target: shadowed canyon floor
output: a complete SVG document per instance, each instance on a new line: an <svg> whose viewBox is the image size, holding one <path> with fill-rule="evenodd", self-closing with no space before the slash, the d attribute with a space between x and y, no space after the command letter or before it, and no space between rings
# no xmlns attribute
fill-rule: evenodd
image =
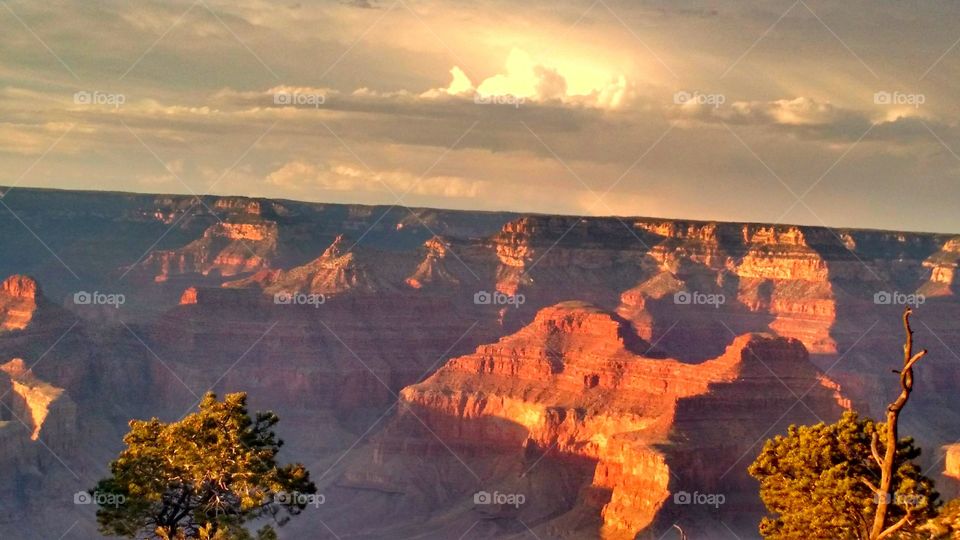
<svg viewBox="0 0 960 540"><path fill-rule="evenodd" d="M960 417L949 405L960 386L958 314L960 239L951 235L639 218L581 218L322 204L211 196L202 198L16 189L3 199L15 214L1 211L0 319L0 471L0 538L97 538L93 505L75 504L74 495L104 475L131 418L177 419L192 410L205 390L249 392L252 408L276 410L284 440L283 460L305 462L326 499L280 530L282 538L669 538L675 522L696 538L755 537L761 509L755 484L744 472L765 438L783 432L788 424L835 420L845 407L878 416L897 383L890 373L900 353L902 303L916 302L917 340L931 351L903 426L927 450L922 461L949 494L959 473L955 442L960 436Z"/></svg>

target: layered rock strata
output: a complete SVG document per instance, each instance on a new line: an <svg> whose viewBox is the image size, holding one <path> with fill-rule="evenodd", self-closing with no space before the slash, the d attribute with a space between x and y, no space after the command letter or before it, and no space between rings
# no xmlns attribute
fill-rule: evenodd
<svg viewBox="0 0 960 540"><path fill-rule="evenodd" d="M733 465L767 427L782 428L785 424L811 415L792 410L801 394L808 409L832 421L848 403L838 392L838 387L809 363L806 351L800 341L759 334L740 335L720 357L695 365L668 359L652 359L642 355L648 348L620 317L584 304L564 303L542 310L531 324L494 344L480 346L475 353L451 360L428 379L401 391L401 403L411 411L397 418L407 432L424 433L416 424L425 423L431 433L456 448L474 446L540 453L549 459L584 458L596 463L591 483L583 488L600 494L601 537L627 538L655 524L658 515L669 511L670 493L691 487L745 491L743 470L738 469L724 479L724 469ZM598 499L584 495L582 505Z"/></svg>

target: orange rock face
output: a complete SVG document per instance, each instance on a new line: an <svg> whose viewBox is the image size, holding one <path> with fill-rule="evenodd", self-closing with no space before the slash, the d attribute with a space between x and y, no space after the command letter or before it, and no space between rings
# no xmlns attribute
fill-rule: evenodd
<svg viewBox="0 0 960 540"><path fill-rule="evenodd" d="M397 420L415 431L410 415L425 423L433 434L455 445L467 444L517 449L539 449L550 456L585 458L596 463L592 483L584 488L601 494L601 537L629 538L650 526L661 512L669 512L668 498L679 477L694 486L724 487L716 482L725 467L733 465L742 452L768 425L797 420L798 414L776 418L794 396L807 393L810 409L829 419L850 404L838 394L838 386L813 368L800 341L755 334L739 336L720 357L696 365L644 356L649 349L623 319L583 303L563 303L540 311L532 324L494 344L481 346L475 353L453 359L424 382L403 389L401 399L411 412ZM744 475L738 468L724 489L733 490ZM708 462L697 462L697 456L710 455ZM736 437L713 436L727 430Z"/></svg>
<svg viewBox="0 0 960 540"><path fill-rule="evenodd" d="M17 416L27 422L32 429L31 440L39 439L42 431L47 441L63 449L68 438L76 436L76 407L62 389L49 384L36 378L21 359L18 358L0 366L0 371L7 376L10 386L9 394L12 398L14 414L18 412Z"/></svg>
<svg viewBox="0 0 960 540"><path fill-rule="evenodd" d="M946 475L958 480L960 480L960 445L955 444L949 445L944 448L945 456L945 465L944 470Z"/></svg>
<svg viewBox="0 0 960 540"><path fill-rule="evenodd" d="M20 330L26 328L34 317L40 295L38 284L31 278L17 275L6 278L0 286L0 330Z"/></svg>
<svg viewBox="0 0 960 540"><path fill-rule="evenodd" d="M278 231L276 222L264 220L248 223L218 222L208 228L200 238L179 249L173 250L157 250L150 253L148 257L134 268L134 273L151 277L157 282L167 281L171 276L186 274L199 274L206 275L215 271L227 277L268 267L277 250Z"/></svg>
<svg viewBox="0 0 960 540"><path fill-rule="evenodd" d="M946 242L940 251L930 256L922 265L930 271L929 282L922 287L920 291L930 296L954 296L960 286L958 279L957 269L960 264L960 238L955 238Z"/></svg>
<svg viewBox="0 0 960 540"><path fill-rule="evenodd" d="M405 279L405 283L416 290L426 287L437 287L441 288L460 285L460 279L456 276L456 272L448 267L450 256L450 249L442 238L434 237L424 243L422 261L411 275Z"/></svg>
<svg viewBox="0 0 960 540"><path fill-rule="evenodd" d="M186 305L197 304L198 300L198 289L195 287L190 287L185 290L181 296L180 301L180 305Z"/></svg>

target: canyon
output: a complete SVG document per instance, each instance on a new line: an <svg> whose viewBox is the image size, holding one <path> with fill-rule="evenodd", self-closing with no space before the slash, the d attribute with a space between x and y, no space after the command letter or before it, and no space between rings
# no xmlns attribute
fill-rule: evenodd
<svg viewBox="0 0 960 540"><path fill-rule="evenodd" d="M0 536L7 538L97 538L93 505L74 502L74 494L95 484L120 448L129 418L177 419L193 409L205 391L248 392L252 408L277 411L284 459L307 464L325 500L279 530L283 538L542 538L671 538L676 525L696 538L754 537L762 508L747 469L763 442L795 423L833 422L847 408L877 417L895 393L904 303L914 303L917 342L930 349L901 429L924 448L923 462L945 494L957 490L960 416L951 399L958 389L960 235L670 219L554 216L325 204L214 196L193 197L17 189L3 198L10 210L0 213L0 273L0 467L12 481L0 482Z"/></svg>

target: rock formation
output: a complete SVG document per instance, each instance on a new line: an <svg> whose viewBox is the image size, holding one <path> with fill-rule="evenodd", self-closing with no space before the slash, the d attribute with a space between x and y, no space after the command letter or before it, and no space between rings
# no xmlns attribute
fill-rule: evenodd
<svg viewBox="0 0 960 540"><path fill-rule="evenodd" d="M16 275L6 278L0 285L0 330L21 330L26 328L35 316L41 296L38 285L33 279L25 276Z"/></svg>
<svg viewBox="0 0 960 540"><path fill-rule="evenodd" d="M8 410L18 421L22 421L31 429L30 440L37 441L42 435L47 444L61 450L69 448L70 441L76 437L76 406L63 390L38 379L26 365L22 359L16 358L0 366L0 372L9 386L3 391L10 403Z"/></svg>
<svg viewBox="0 0 960 540"><path fill-rule="evenodd" d="M599 495L581 497L581 504L599 503L601 537L627 539L653 525L660 512L676 511L667 503L672 491L693 486L701 491L724 489L730 498L749 496L740 468L724 479L725 468L733 467L767 428L775 429L811 415L791 410L802 394L806 409L831 422L849 402L838 393L838 386L812 366L800 341L755 334L739 336L721 357L698 364L646 357L650 345L638 339L626 320L582 303L563 303L540 311L530 325L496 343L479 347L475 353L451 360L428 379L401 391L402 412L388 433L419 433L428 444L434 435L454 448L473 447L560 459L584 459L596 464L591 482L580 489ZM530 499L544 494L526 493Z"/></svg>
<svg viewBox="0 0 960 540"><path fill-rule="evenodd" d="M388 281L376 274L386 270L388 274L392 268L384 263L383 257L371 253L364 247L356 246L342 235L338 235L330 246L317 258L303 265L288 270L262 271L247 279L235 282L228 282L225 286L235 288L242 288L252 285L258 285L267 293L308 294L332 295L346 292L373 293L390 287Z"/></svg>
<svg viewBox="0 0 960 540"><path fill-rule="evenodd" d="M434 237L424 243L422 250L424 251L423 259L412 274L405 279L405 283L414 289L431 288L446 288L459 286L462 280L456 276L459 272L450 268L451 260L457 256L451 254L451 248L441 237Z"/></svg>
<svg viewBox="0 0 960 540"><path fill-rule="evenodd" d="M930 297L955 295L960 287L960 278L957 274L957 269L960 264L960 237L951 239L944 244L942 249L924 261L923 266L930 269L930 279L919 291Z"/></svg>
<svg viewBox="0 0 960 540"><path fill-rule="evenodd" d="M214 271L224 276L232 276L269 267L277 252L277 223L263 220L250 222L219 222L209 227L200 238L179 249L154 251L137 267L137 273L151 275L158 282L166 281L171 275L194 274L206 275Z"/></svg>

